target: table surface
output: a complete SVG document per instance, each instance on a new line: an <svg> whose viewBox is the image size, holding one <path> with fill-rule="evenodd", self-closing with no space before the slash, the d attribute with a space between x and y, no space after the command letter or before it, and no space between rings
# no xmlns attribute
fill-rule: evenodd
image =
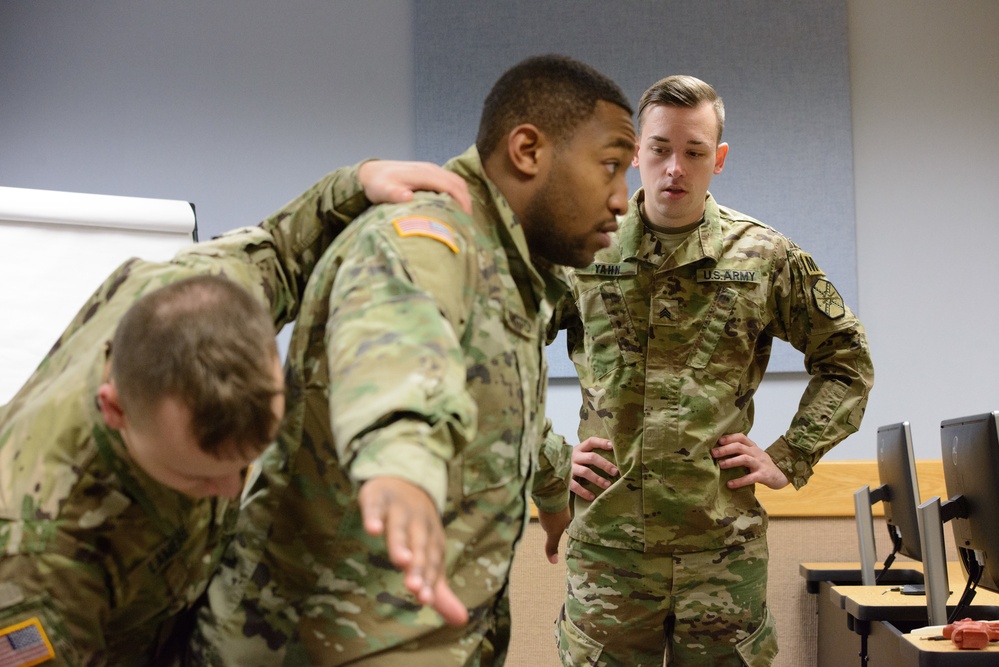
<svg viewBox="0 0 999 667"><path fill-rule="evenodd" d="M837 585L830 588L833 601L855 618L866 621L908 621L919 620L926 610L926 595L904 595L899 585L877 585L873 586L851 585ZM951 591L947 601L948 606L956 606L963 592L966 579L962 566L958 561L948 562L948 579ZM995 607L995 618L999 618L999 594L979 588L972 604L976 607ZM987 616L991 616L991 610L983 610Z"/></svg>
<svg viewBox="0 0 999 667"><path fill-rule="evenodd" d="M902 657L910 664L922 667L994 667L999 664L999 643L993 642L986 649L970 650L959 649L951 640L927 640L920 637L925 634L939 635L940 627L930 627L902 635L899 650Z"/></svg>
<svg viewBox="0 0 999 667"><path fill-rule="evenodd" d="M925 618L926 602L925 595L902 595L899 585L885 585L867 586L848 584L830 586L829 592L834 604L861 621L910 621ZM961 650L951 640L926 640L922 636L941 636L941 627L926 627L901 635L900 651L907 663L921 667L979 667L999 665L999 643L993 642L984 650ZM830 580L825 575L833 574L832 580L848 578L851 564L859 568L857 563L816 563L801 563L801 574L808 582ZM986 616L999 620L999 594L979 588L972 605ZM951 606L956 605L963 591L966 577L960 562L948 562L948 575L951 591L947 604ZM918 562L903 562L899 571L922 572L922 564ZM891 571L900 566L897 562Z"/></svg>

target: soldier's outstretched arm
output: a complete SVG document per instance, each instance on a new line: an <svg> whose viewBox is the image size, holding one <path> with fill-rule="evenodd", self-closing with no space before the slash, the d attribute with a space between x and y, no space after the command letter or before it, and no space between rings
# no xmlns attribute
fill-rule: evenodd
<svg viewBox="0 0 999 667"><path fill-rule="evenodd" d="M390 559L395 566L405 573L406 588L414 593L421 604L431 605L449 625L462 625L468 622L468 611L450 588L446 580L444 566L446 542L443 526L435 504L423 489L400 478L387 476L370 479L361 486L359 500L365 531L372 535L384 535Z"/></svg>

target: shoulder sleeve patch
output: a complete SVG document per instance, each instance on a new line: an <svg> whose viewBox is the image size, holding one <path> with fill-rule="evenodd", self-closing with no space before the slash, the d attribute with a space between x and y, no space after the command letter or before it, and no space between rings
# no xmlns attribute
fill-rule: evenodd
<svg viewBox="0 0 999 667"><path fill-rule="evenodd" d="M8 627L0 628L0 663L5 667L27 667L40 664L55 658L55 652L37 616L27 620Z"/></svg>
<svg viewBox="0 0 999 667"><path fill-rule="evenodd" d="M809 276L825 276L824 272L820 269L810 254L799 250L799 256Z"/></svg>
<svg viewBox="0 0 999 667"><path fill-rule="evenodd" d="M844 316L846 311L844 301L836 288L828 280L822 279L817 279L812 288L812 291L816 306L821 312L831 319L838 319Z"/></svg>
<svg viewBox="0 0 999 667"><path fill-rule="evenodd" d="M459 249L452 228L447 224L432 218L411 216L395 219L392 223L400 237L421 236L437 240L450 248L454 253L458 253Z"/></svg>

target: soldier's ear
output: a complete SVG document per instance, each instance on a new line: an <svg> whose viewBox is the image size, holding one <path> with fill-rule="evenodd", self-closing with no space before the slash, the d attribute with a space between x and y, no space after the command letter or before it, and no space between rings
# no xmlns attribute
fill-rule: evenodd
<svg viewBox="0 0 999 667"><path fill-rule="evenodd" d="M729 149L729 145L726 143L722 143L718 145L716 152L715 163L713 173L716 175L722 172Z"/></svg>
<svg viewBox="0 0 999 667"><path fill-rule="evenodd" d="M106 382L99 387L97 394L97 398L98 406L106 424L111 428L119 431L123 426L125 422L124 414L121 407L118 393L116 388L111 382Z"/></svg>
<svg viewBox="0 0 999 667"><path fill-rule="evenodd" d="M536 177L544 171L550 158L551 149L547 137L534 125L525 123L517 126L507 135L507 154L512 165L522 179L530 179Z"/></svg>

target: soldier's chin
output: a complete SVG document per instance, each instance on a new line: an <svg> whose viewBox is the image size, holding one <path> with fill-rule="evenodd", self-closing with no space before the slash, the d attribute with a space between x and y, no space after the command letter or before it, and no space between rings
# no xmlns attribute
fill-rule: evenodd
<svg viewBox="0 0 999 667"><path fill-rule="evenodd" d="M577 246L572 248L562 243L561 245L550 245L536 253L547 261L553 264L576 268L585 268L591 264L596 253L600 248L589 249Z"/></svg>
<svg viewBox="0 0 999 667"><path fill-rule="evenodd" d="M592 264L595 256L595 252L587 252L585 253L581 253L574 256L571 262L566 262L565 265L574 268L586 268Z"/></svg>

